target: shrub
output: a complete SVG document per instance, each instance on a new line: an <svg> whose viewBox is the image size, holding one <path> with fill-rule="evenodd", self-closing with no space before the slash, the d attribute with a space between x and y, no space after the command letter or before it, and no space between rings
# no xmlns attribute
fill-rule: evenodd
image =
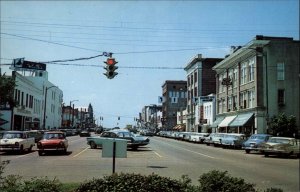
<svg viewBox="0 0 300 192"><path fill-rule="evenodd" d="M76 192L94 192L99 191L108 192L112 191L117 192L146 192L150 191L161 192L182 192L186 191L185 186L182 182L154 174L148 176L144 176L139 174L127 174L121 173L119 174L114 174L110 176L106 176L102 179L94 179L91 181L81 184L76 190Z"/></svg>
<svg viewBox="0 0 300 192"><path fill-rule="evenodd" d="M220 171L214 170L200 176L199 180L198 180L200 183L199 190L203 192L239 192L244 191L251 192L255 192L254 184L246 183L244 179L232 177L227 175L227 171L224 172Z"/></svg>

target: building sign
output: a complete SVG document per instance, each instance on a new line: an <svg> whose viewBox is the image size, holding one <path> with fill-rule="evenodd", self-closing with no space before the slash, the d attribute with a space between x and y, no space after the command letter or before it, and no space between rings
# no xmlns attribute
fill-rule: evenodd
<svg viewBox="0 0 300 192"><path fill-rule="evenodd" d="M17 58L19 59L14 59L12 63L12 67L15 69L23 69L36 70L40 70L45 71L46 69L46 64L34 62L29 61L25 61L24 58Z"/></svg>

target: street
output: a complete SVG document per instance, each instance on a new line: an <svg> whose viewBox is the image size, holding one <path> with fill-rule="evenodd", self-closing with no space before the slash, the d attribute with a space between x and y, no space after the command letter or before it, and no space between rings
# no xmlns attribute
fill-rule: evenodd
<svg viewBox="0 0 300 192"><path fill-rule="evenodd" d="M116 159L116 172L131 172L145 174L149 174L154 173L163 176L179 179L183 175L187 175L192 179L194 184L198 184L198 179L200 175L214 169L224 171L228 171L229 175L242 178L251 183L255 183L258 189L263 189L273 187L281 188L285 191L299 191L299 158L294 157L286 158L271 157L266 158L262 155L257 153L247 154L241 150L225 149L199 144L190 143L171 139L156 137L151 137L149 145L142 147L137 151L128 150L127 154L127 158L122 158ZM14 154L0 153L1 161L10 160L9 164L4 171L4 175L16 174L22 176L26 179L46 176L49 178L56 178L63 182L82 182L90 179L112 174L112 158L101 158L101 149L91 149L86 143L86 137L73 136L68 138L69 142L68 155L50 154L43 156L38 156L38 153L34 150L30 153L26 153L22 155Z"/></svg>

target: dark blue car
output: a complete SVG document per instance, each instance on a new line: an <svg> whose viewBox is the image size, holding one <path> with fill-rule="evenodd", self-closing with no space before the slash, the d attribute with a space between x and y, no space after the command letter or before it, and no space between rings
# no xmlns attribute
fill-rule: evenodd
<svg viewBox="0 0 300 192"><path fill-rule="evenodd" d="M242 148L243 149L244 149L246 153L250 153L250 151L258 151L260 147L261 144L267 142L268 140L272 135L266 134L254 134L252 135L251 135L249 139L243 143Z"/></svg>

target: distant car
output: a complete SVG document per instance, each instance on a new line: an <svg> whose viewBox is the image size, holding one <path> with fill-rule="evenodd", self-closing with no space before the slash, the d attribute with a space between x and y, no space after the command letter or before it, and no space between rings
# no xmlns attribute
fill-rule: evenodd
<svg viewBox="0 0 300 192"><path fill-rule="evenodd" d="M88 137L87 140L87 144L93 149L97 148L98 146L102 148L102 144L103 138L111 138L126 139L127 141L127 145L128 147L133 149L137 151L138 147L148 145L150 141L148 137L140 136L135 135L129 131L128 130L116 129L117 130L105 131L100 135L102 136Z"/></svg>
<svg viewBox="0 0 300 192"><path fill-rule="evenodd" d="M246 136L243 134L231 133L226 134L221 140L221 143L222 147L227 148L227 147L230 148L238 149L242 148L242 144L246 141Z"/></svg>
<svg viewBox="0 0 300 192"><path fill-rule="evenodd" d="M250 136L247 141L244 142L242 146L242 149L244 149L246 153L250 153L252 151L259 151L260 145L263 143L267 142L268 140L272 135L266 134L254 134Z"/></svg>
<svg viewBox="0 0 300 192"><path fill-rule="evenodd" d="M84 130L80 132L79 136L82 137L90 137L91 135L89 131L85 130Z"/></svg>
<svg viewBox="0 0 300 192"><path fill-rule="evenodd" d="M35 143L38 143L43 137L43 135L44 131L42 130L29 130L31 131L27 131L28 136L30 137L34 137L35 139Z"/></svg>
<svg viewBox="0 0 300 192"><path fill-rule="evenodd" d="M209 133L191 133L189 136L189 140L190 142L203 143L203 142L205 139L205 137L209 136Z"/></svg>
<svg viewBox="0 0 300 192"><path fill-rule="evenodd" d="M299 158L300 150L300 140L298 139L286 137L271 137L266 143L262 144L260 149L261 151L265 156L266 157L270 155L282 155L286 157L290 156L291 155L297 155Z"/></svg>
<svg viewBox="0 0 300 192"><path fill-rule="evenodd" d="M41 140L37 143L38 153L40 156L44 153L48 151L58 151L64 153L62 154L67 154L68 142L64 133L60 131L52 131L50 132L45 132L43 136L43 139Z"/></svg>
<svg viewBox="0 0 300 192"><path fill-rule="evenodd" d="M204 143L206 143L206 145L210 145L219 146L221 145L221 141L225 136L228 133L212 133L207 137L205 138Z"/></svg>

